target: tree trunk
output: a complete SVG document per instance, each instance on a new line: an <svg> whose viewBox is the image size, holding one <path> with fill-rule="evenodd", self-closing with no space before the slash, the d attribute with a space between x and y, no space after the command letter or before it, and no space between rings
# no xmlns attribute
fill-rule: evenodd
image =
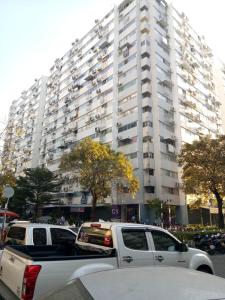
<svg viewBox="0 0 225 300"><path fill-rule="evenodd" d="M223 210L222 208L223 204L223 200L220 195L218 191L216 190L213 191L213 192L215 196L217 201L218 211L218 227L222 229L223 227L224 229L224 223Z"/></svg>
<svg viewBox="0 0 225 300"><path fill-rule="evenodd" d="M91 217L91 221L96 221L96 210L97 198L93 193L92 195L92 204Z"/></svg>
<svg viewBox="0 0 225 300"><path fill-rule="evenodd" d="M34 212L34 222L35 224L37 220L38 208L39 210L38 205L36 202Z"/></svg>

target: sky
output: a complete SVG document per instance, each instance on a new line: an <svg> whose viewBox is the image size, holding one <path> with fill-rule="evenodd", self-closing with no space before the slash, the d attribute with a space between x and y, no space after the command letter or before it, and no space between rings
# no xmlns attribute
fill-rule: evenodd
<svg viewBox="0 0 225 300"><path fill-rule="evenodd" d="M23 90L29 88L33 83L35 78L49 74L49 70L57 57L62 57L69 48L74 40L81 37L90 29L94 26L94 20L101 18L116 4L120 3L122 0L16 0L0 0L0 111L0 134L2 129L6 124L9 107L12 101L18 98ZM225 61L225 44L223 31L225 28L225 20L224 16L225 6L225 0L172 0L172 2L177 9L184 12L188 17L192 25L200 35L204 35L208 43L214 50L221 59Z"/></svg>

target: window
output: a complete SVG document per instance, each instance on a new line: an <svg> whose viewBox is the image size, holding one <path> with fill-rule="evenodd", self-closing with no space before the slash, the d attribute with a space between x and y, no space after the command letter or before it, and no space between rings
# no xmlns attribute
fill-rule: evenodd
<svg viewBox="0 0 225 300"><path fill-rule="evenodd" d="M165 233L160 231L155 230L151 231L151 232L154 243L156 252L157 251L176 251L178 243L177 241L172 238L172 237Z"/></svg>
<svg viewBox="0 0 225 300"><path fill-rule="evenodd" d="M58 244L62 243L62 240L65 239L75 239L75 234L74 234L71 232L67 230L58 228L52 228L50 229L51 233L52 242L53 246L54 244Z"/></svg>
<svg viewBox="0 0 225 300"><path fill-rule="evenodd" d="M144 136L143 139L143 143L150 142L152 142L152 137L150 136Z"/></svg>
<svg viewBox="0 0 225 300"><path fill-rule="evenodd" d="M123 32L130 26L134 23L135 23L136 19L131 20L129 23L128 23L122 28L119 30L119 34L121 34Z"/></svg>
<svg viewBox="0 0 225 300"><path fill-rule="evenodd" d="M137 126L137 122L133 122L131 123L130 123L121 127L118 128L118 132L120 132L133 128Z"/></svg>
<svg viewBox="0 0 225 300"><path fill-rule="evenodd" d="M148 249L148 247L146 235L144 230L130 229L122 229L122 233L124 244L126 247L134 250L142 250L147 251Z"/></svg>
<svg viewBox="0 0 225 300"><path fill-rule="evenodd" d="M143 154L143 158L154 158L154 153L150 152L144 152Z"/></svg>
<svg viewBox="0 0 225 300"><path fill-rule="evenodd" d="M105 228L91 227L82 227L79 233L78 240L78 241L92 244L109 247L113 247L112 233L111 230Z"/></svg>
<svg viewBox="0 0 225 300"><path fill-rule="evenodd" d="M154 174L154 169L149 169L148 171L149 175L153 176Z"/></svg>
<svg viewBox="0 0 225 300"><path fill-rule="evenodd" d="M22 227L18 227L14 226L10 228L8 233L7 236L8 237L12 239L21 240L22 242L25 238L25 235L26 229Z"/></svg>
<svg viewBox="0 0 225 300"><path fill-rule="evenodd" d="M142 108L143 113L147 112L151 112L152 110L153 109L149 106L146 106Z"/></svg>
<svg viewBox="0 0 225 300"><path fill-rule="evenodd" d="M153 127L153 123L150 121L146 121L144 122L143 123L143 127L148 127L146 126Z"/></svg>
<svg viewBox="0 0 225 300"><path fill-rule="evenodd" d="M33 231L33 241L34 245L46 245L47 243L47 238L46 229L44 228L34 228Z"/></svg>
<svg viewBox="0 0 225 300"><path fill-rule="evenodd" d="M154 194L155 192L155 187L153 186L145 186L145 192L148 193Z"/></svg>
<svg viewBox="0 0 225 300"><path fill-rule="evenodd" d="M135 79L119 87L119 92L121 92L130 87L134 85L135 85L137 80Z"/></svg>

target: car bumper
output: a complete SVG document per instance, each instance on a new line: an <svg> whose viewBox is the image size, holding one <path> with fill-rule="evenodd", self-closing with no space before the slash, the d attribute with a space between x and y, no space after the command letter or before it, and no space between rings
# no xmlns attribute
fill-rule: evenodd
<svg viewBox="0 0 225 300"><path fill-rule="evenodd" d="M19 298L13 294L9 288L0 280L0 300L18 300Z"/></svg>

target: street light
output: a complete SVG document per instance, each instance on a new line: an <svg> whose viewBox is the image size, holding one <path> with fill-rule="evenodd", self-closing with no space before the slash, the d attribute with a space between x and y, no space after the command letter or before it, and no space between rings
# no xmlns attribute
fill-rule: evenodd
<svg viewBox="0 0 225 300"><path fill-rule="evenodd" d="M4 212L3 222L2 224L1 237L3 240L4 229L6 221L6 214L8 207L9 200L14 194L14 190L11 186L7 185L3 188L3 197L7 198L7 201L5 205Z"/></svg>

